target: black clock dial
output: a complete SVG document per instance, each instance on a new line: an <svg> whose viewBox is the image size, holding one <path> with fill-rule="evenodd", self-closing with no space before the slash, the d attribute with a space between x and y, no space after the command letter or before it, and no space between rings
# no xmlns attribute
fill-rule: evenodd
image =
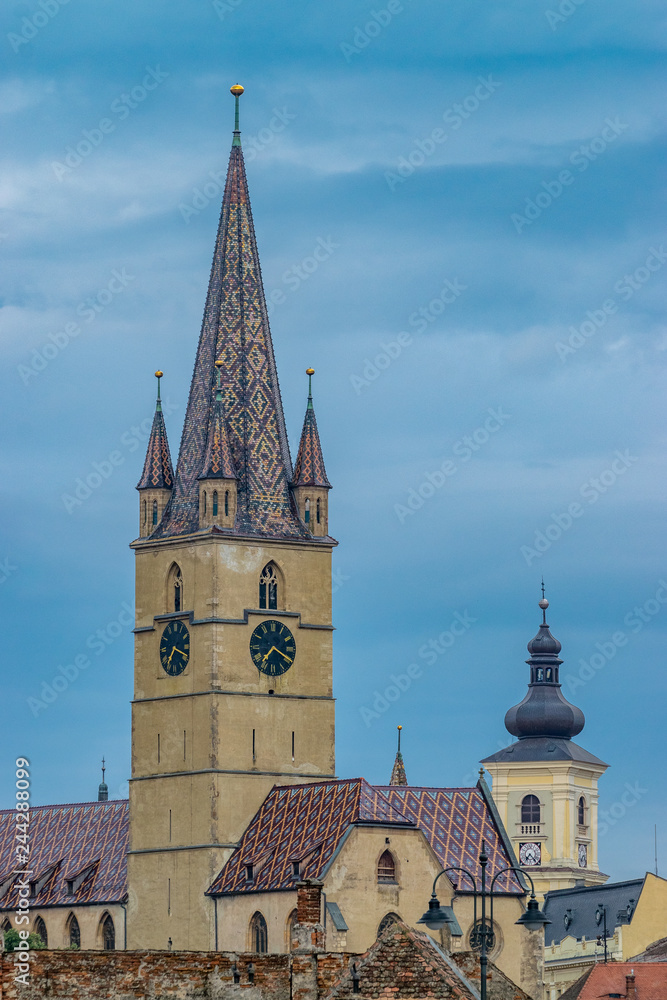
<svg viewBox="0 0 667 1000"><path fill-rule="evenodd" d="M188 664L190 653L190 636L186 625L181 621L174 621L167 624L164 628L160 642L160 658L163 669L171 676L176 676L182 673Z"/></svg>
<svg viewBox="0 0 667 1000"><path fill-rule="evenodd" d="M296 652L294 637L289 629L279 621L269 620L257 626L253 632L250 641L250 654L258 670L270 676L276 676L284 674L293 664Z"/></svg>

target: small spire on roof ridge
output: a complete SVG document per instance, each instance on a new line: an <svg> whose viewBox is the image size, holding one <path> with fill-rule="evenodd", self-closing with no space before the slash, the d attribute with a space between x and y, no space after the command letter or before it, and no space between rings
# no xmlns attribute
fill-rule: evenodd
<svg viewBox="0 0 667 1000"><path fill-rule="evenodd" d="M108 801L108 787L105 781L105 773L106 769L104 756L102 759L102 781L98 787L98 801Z"/></svg>
<svg viewBox="0 0 667 1000"><path fill-rule="evenodd" d="M397 745L397 752L390 780L390 786L407 786L408 784L403 760L401 750L401 737L402 725L397 725L398 734Z"/></svg>
<svg viewBox="0 0 667 1000"><path fill-rule="evenodd" d="M239 84L231 86L230 91L235 99L235 121L234 136L232 145L241 146L240 136L239 113L239 98L244 92L244 87Z"/></svg>

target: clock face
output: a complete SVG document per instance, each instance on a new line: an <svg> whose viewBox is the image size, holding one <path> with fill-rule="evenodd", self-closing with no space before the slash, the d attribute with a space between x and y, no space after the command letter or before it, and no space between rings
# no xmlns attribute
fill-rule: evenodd
<svg viewBox="0 0 667 1000"><path fill-rule="evenodd" d="M587 866L587 848L585 844L580 844L578 848L578 861L579 867L584 868Z"/></svg>
<svg viewBox="0 0 667 1000"><path fill-rule="evenodd" d="M520 864L527 866L538 866L541 862L541 845L538 843L521 843L520 846L519 856Z"/></svg>
<svg viewBox="0 0 667 1000"><path fill-rule="evenodd" d="M284 674L292 665L296 654L295 641L291 631L284 625L278 621L268 620L257 626L253 632L250 641L250 653L257 669L268 676L276 676Z"/></svg>
<svg viewBox="0 0 667 1000"><path fill-rule="evenodd" d="M160 643L160 661L165 672L171 676L176 676L182 673L188 664L190 652L190 636L186 625L181 621L172 621L165 626Z"/></svg>

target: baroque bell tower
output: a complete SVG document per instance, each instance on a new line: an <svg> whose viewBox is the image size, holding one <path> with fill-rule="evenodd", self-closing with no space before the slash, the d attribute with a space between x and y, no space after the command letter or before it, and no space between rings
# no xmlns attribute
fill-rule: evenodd
<svg viewBox="0 0 667 1000"><path fill-rule="evenodd" d="M492 794L521 866L530 872L538 892L570 888L576 884L601 885L609 877L600 871L598 860L598 779L609 766L572 741L572 737L581 733L585 723L583 711L568 702L562 693L559 678L561 644L551 633L545 616L549 605L543 589L539 606L543 614L538 633L528 644L530 676L527 694L520 703L509 709L505 717L505 728L518 740L482 761L492 777Z"/></svg>
<svg viewBox="0 0 667 1000"><path fill-rule="evenodd" d="M136 558L135 684L132 712L132 757L127 948L206 950L215 946L214 903L205 893L272 785L334 777L334 706L332 687L331 556L335 540L328 535L328 488L310 393L296 471L293 475L251 212L237 115L243 87L235 86L236 122L205 308L176 470L173 474L162 414L158 407L140 484L140 536L132 544Z"/></svg>

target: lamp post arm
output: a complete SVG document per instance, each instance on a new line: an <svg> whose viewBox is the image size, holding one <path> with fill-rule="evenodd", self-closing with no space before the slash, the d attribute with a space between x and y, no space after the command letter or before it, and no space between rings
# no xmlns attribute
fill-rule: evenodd
<svg viewBox="0 0 667 1000"><path fill-rule="evenodd" d="M534 882L529 874L516 866L508 866L495 873L492 879L489 892L490 898L490 915L491 927L493 927L493 907L494 893L493 891L496 880L500 875L510 871L517 873L517 872L529 879L531 887L531 899L535 898Z"/></svg>
<svg viewBox="0 0 667 1000"><path fill-rule="evenodd" d="M477 893L477 884L474 877L467 869L459 867L448 867L439 872L433 883L432 895L435 896L435 890L437 882L441 876L449 873L450 872L459 872L467 876L471 881L473 885L473 891Z"/></svg>

